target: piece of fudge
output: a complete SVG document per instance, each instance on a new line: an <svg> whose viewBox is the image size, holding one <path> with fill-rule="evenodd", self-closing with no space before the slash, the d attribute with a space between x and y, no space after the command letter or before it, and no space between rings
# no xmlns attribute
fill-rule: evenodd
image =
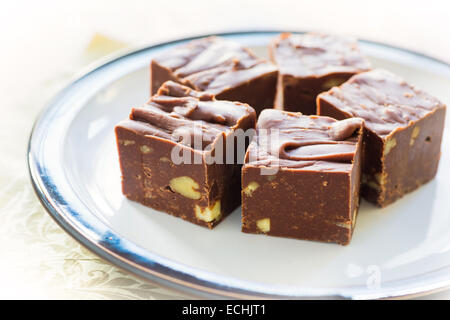
<svg viewBox="0 0 450 320"><path fill-rule="evenodd" d="M316 114L316 96L320 93L341 84L357 73L370 70L370 63L359 51L356 39L340 36L311 33L303 34L297 34L283 33L274 40L269 47L269 52L271 59L279 68L279 74L277 87L276 108L287 111L298 111L308 115Z"/></svg>
<svg viewBox="0 0 450 320"><path fill-rule="evenodd" d="M202 226L212 228L240 204L240 171L244 158L246 145L242 146L243 151L239 152L234 141L246 133L247 129L254 131L256 120L255 111L246 104L217 100L210 94L198 92L174 82L169 81L163 84L156 95L151 98L148 103L141 107L132 109L129 118L119 123L115 128L122 178L122 191L127 198Z"/></svg>
<svg viewBox="0 0 450 320"><path fill-rule="evenodd" d="M340 121L327 117L311 116L271 109L262 111L257 123L257 132L248 148L242 172L242 231L248 233L260 233L276 236L327 242L334 242L344 245L349 243L354 229L359 203L360 177L361 173L362 119L354 118Z"/></svg>
<svg viewBox="0 0 450 320"><path fill-rule="evenodd" d="M383 207L393 202L405 194L414 190L434 177L436 173L440 157L440 148L445 118L446 107L437 99L417 88L409 84L393 73L380 69L358 74L342 85L319 95L317 99L318 109L318 114L339 119L358 117L365 119L365 125L363 161L362 196L369 201Z"/></svg>
<svg viewBox="0 0 450 320"><path fill-rule="evenodd" d="M272 108L275 98L278 69L273 63L257 57L248 49L235 42L214 36L191 41L186 44L175 47L160 54L152 59L150 67L150 80L151 94L155 94L163 82L170 80L178 82L199 91L206 91L215 95L218 100L238 101L248 104L254 108L258 114L263 108Z"/></svg>

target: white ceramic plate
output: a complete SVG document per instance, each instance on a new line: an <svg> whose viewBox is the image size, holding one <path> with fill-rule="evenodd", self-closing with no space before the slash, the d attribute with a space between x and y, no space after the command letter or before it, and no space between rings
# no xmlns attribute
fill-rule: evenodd
<svg viewBox="0 0 450 320"><path fill-rule="evenodd" d="M385 209L379 209L363 201L351 244L344 246L240 233L240 208L234 212L213 230L200 227L125 199L121 192L119 167L113 131L114 125L129 115L130 107L141 105L149 98L149 76L148 67L151 55L191 39L185 39L138 50L109 61L82 76L61 92L44 111L36 123L29 143L29 165L31 177L38 195L49 212L66 231L97 254L125 269L159 284L204 297L268 298L309 298L313 297L378 298L414 295L437 290L450 286L450 179L449 120L442 145L442 156L438 174L434 180ZM447 64L416 53L376 43L362 41L361 46L375 66L389 69L441 99L446 104L450 101L450 68ZM222 35L254 49L257 54L266 56L266 45L278 32L242 32Z"/></svg>

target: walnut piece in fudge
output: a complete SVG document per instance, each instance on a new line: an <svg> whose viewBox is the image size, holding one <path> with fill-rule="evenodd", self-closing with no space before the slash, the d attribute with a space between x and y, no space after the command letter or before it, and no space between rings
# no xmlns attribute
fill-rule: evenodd
<svg viewBox="0 0 450 320"><path fill-rule="evenodd" d="M440 148L444 125L446 108L439 100L419 89L409 84L393 73L379 69L358 74L342 85L319 95L317 99L318 109L318 114L339 119L354 117L364 118L365 124L363 163L362 196L371 202L383 207L395 201L405 194L414 190L434 177L438 167L440 156Z"/></svg>
<svg viewBox="0 0 450 320"><path fill-rule="evenodd" d="M214 36L191 41L186 44L178 46L162 53L152 59L150 69L150 77L151 95L155 93L163 82L170 80L183 84L199 91L206 91L215 95L218 100L238 101L248 104L254 108L258 114L263 108L272 108L275 96L278 71L277 67L269 61L258 58L248 49L235 42Z"/></svg>
<svg viewBox="0 0 450 320"><path fill-rule="evenodd" d="M357 42L354 38L339 36L312 33L302 34L295 34L283 33L272 42L269 48L271 58L279 68L279 73L277 89L276 108L287 111L298 111L309 115L316 114L316 96L320 93L341 84L357 73L370 70L370 63L359 51Z"/></svg>
<svg viewBox="0 0 450 320"><path fill-rule="evenodd" d="M239 134L255 127L256 117L255 111L247 104L216 100L212 95L198 92L174 82L169 81L163 84L156 95L143 107L133 108L129 118L119 123L115 128L122 178L122 188L124 195L130 199L202 226L212 228L240 204L240 173L245 151L242 152L242 160L237 159L238 153L233 154L233 161L226 161L227 155Z"/></svg>
<svg viewBox="0 0 450 320"><path fill-rule="evenodd" d="M249 233L261 233L269 235L327 242L334 242L344 245L349 243L354 229L359 203L360 180L361 176L362 119L355 119L340 121L327 117L309 116L272 109L262 111L257 123L257 132L248 149L242 172L242 231Z"/></svg>

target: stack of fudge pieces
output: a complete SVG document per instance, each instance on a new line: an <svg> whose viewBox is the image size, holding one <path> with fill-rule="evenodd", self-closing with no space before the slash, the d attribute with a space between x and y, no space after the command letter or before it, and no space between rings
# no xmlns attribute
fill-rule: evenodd
<svg viewBox="0 0 450 320"><path fill-rule="evenodd" d="M269 44L270 61L261 58L237 43L218 37L203 38L172 48L152 59L150 66L150 100L141 107L132 108L129 118L122 121L115 127L122 177L122 191L127 198L199 225L212 228L242 204L242 231L291 238L348 244L352 237L361 196L380 207L390 204L433 178L438 167L446 107L437 99L386 70L372 69L353 38L320 34L293 34L283 33Z"/></svg>

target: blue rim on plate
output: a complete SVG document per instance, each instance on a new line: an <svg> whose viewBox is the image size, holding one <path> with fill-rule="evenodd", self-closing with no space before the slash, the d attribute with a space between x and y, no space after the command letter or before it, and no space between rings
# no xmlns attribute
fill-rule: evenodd
<svg viewBox="0 0 450 320"><path fill-rule="evenodd" d="M78 111L75 101L97 89L96 83L100 74L105 78L117 78L129 72L131 68L141 67L143 59L149 60L149 56L159 50L208 35L202 35L153 45L126 53L114 58L110 58L81 75L55 97L40 114L32 130L28 147L28 166L31 179L35 192L43 205L56 222L68 233L83 245L101 257L121 268L159 285L201 297L214 298L337 298L370 299L411 296L432 292L450 287L450 266L416 276L411 279L404 279L383 283L383 289L369 291L363 286L328 288L313 288L303 287L293 288L276 287L227 278L178 263L152 253L124 238L112 230L71 193L70 184L64 176L57 153L53 151L57 139L49 133L50 127L53 133L68 124L61 121L61 114L74 113ZM390 59L401 60L409 59L422 64L436 72L450 77L450 65L442 61L408 50L370 41L361 40L361 43L382 54L388 54ZM271 38L281 31L246 31L216 34L223 37L236 39Z"/></svg>

